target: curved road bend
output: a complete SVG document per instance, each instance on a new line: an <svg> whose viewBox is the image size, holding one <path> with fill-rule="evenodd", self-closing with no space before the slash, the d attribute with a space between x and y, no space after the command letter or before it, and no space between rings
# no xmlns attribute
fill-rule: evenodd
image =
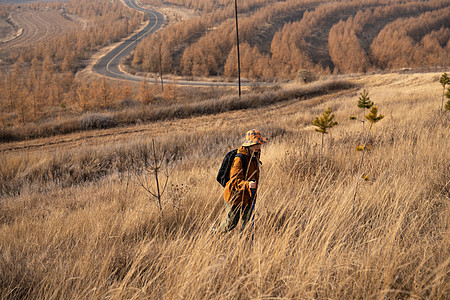
<svg viewBox="0 0 450 300"><path fill-rule="evenodd" d="M119 65L122 60L129 55L139 41L148 34L156 31L162 26L164 19L163 15L155 11L148 10L140 7L135 3L135 0L124 0L125 4L130 7L146 14L149 20L148 25L142 30L131 37L109 52L96 63L93 68L94 71L100 74L111 78L135 81L139 81L143 78L124 73L119 69Z"/></svg>
<svg viewBox="0 0 450 300"><path fill-rule="evenodd" d="M125 4L131 8L135 9L144 13L148 16L149 24L142 30L125 41L113 50L109 52L96 63L93 68L94 72L111 78L140 82L143 78L143 77L130 74L123 72L119 69L119 65L122 60L127 57L136 46L137 43L145 36L158 30L162 26L164 19L163 15L157 12L139 7L134 0L124 0ZM235 87L239 84L235 82L216 82L190 81L178 80L174 82L166 80L167 83L176 83L177 85L198 86L231 86ZM241 86L249 86L253 83L245 83L241 82ZM258 83L261 85L274 85L267 83ZM149 78L148 80L152 82L155 80Z"/></svg>

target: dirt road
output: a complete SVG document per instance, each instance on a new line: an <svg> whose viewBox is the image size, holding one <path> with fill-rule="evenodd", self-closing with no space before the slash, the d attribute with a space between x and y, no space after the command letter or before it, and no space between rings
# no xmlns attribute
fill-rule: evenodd
<svg viewBox="0 0 450 300"><path fill-rule="evenodd" d="M144 37L157 31L162 25L164 21L163 15L159 12L141 7L137 4L135 0L123 0L124 4L131 8L142 12L147 15L149 22L147 26L136 34L133 35L115 48L110 51L96 62L92 69L96 73L103 75L112 79L118 79L133 82L141 82L145 77L130 74L123 71L120 67L121 62L133 51L137 44ZM216 87L238 87L238 82L202 81L184 80L180 79L176 80L165 79L165 83L175 84L179 86ZM254 82L241 82L241 85L247 87L254 85ZM263 86L272 86L275 84L271 83L259 82L258 85ZM155 82L155 79L150 77L146 79L150 82Z"/></svg>
<svg viewBox="0 0 450 300"><path fill-rule="evenodd" d="M0 154L5 153L31 153L44 152L49 153L59 151L69 151L86 147L96 147L101 145L116 144L126 144L142 138L146 138L157 137L170 134L176 134L191 133L197 131L210 130L214 128L232 128L237 124L244 124L260 126L262 124L277 123L281 122L279 117L296 114L300 111L304 111L306 106L354 93L354 91L343 91L318 97L303 101L296 99L272 105L269 109L266 107L251 109L253 115L257 115L258 119L251 121L248 120L249 110L242 110L226 112L214 115L200 116L191 118L170 120L138 125L131 125L122 127L99 130L92 130L69 134L24 141L7 143L0 144Z"/></svg>
<svg viewBox="0 0 450 300"><path fill-rule="evenodd" d="M65 18L60 12L54 11L26 11L24 12L16 12L11 15L12 20L18 27L23 28L22 33L16 38L5 43L0 44L0 57L7 57L11 53L27 47L30 45L51 39L57 35L76 29L79 25L77 23Z"/></svg>
<svg viewBox="0 0 450 300"><path fill-rule="evenodd" d="M288 122L292 128L298 128L295 130L305 130L305 124L311 124L313 117L305 121L301 115L322 103L326 102L339 101L343 105L354 105L357 98L357 89L351 89L305 100L294 99L266 107L226 112L220 114L165 121L100 130L93 130L45 138L9 143L0 143L0 154L49 153L57 151L69 151L83 147L93 147L102 146L113 143L130 143L136 139L156 137L171 134L191 133L196 131L213 130L217 128L232 128L239 124L244 124L249 127L258 127L271 124L276 127ZM396 100L399 96L413 98L417 101L424 99L436 99L436 107L440 106L440 98L442 91L439 87L438 81L440 73L392 73L388 74L357 76L350 77L353 82L370 90L373 97L381 106ZM259 116L249 121L248 115ZM319 110L312 113L316 116L323 111ZM291 124L292 120L297 120L298 124Z"/></svg>

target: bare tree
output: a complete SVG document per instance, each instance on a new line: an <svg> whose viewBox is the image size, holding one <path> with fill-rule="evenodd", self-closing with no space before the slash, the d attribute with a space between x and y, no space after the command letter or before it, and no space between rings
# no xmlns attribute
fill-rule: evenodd
<svg viewBox="0 0 450 300"><path fill-rule="evenodd" d="M143 167L135 170L135 177L138 183L151 199L155 201L160 212L161 223L164 219L162 197L166 189L169 177L167 162L167 153L164 151L157 153L154 139L152 139L152 145L151 154L144 148L140 155L143 162Z"/></svg>

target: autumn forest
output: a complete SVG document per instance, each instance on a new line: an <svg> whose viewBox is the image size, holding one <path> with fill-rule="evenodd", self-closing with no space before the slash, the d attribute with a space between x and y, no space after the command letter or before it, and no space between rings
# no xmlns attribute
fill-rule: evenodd
<svg viewBox="0 0 450 300"><path fill-rule="evenodd" d="M277 82L302 78L305 70L314 74L334 74L375 72L409 68L445 67L449 65L450 35L450 2L443 0L425 1L375 0L354 1L292 0L281 1L263 0L238 1L241 75L249 81ZM10 11L39 10L57 10L78 23L73 29L46 41L35 43L19 51L15 51L1 57L0 89L1 93L0 121L3 127L45 120L61 113L74 114L113 108L130 99L134 99L141 105L149 105L157 98L176 101L175 87L166 89L165 94L158 95L157 87L143 84L113 83L99 77L87 80L79 75L97 51L130 35L146 21L143 15L117 1L70 0L66 2L38 3L14 6L1 4L0 16L5 17ZM165 1L143 0L140 5L183 7L192 11L194 17L170 22L155 34L146 37L124 63L128 72L145 74L152 78L158 72L191 78L218 77L222 80L235 80L237 73L236 37L233 1L213 0L171 0Z"/></svg>
<svg viewBox="0 0 450 300"><path fill-rule="evenodd" d="M243 75L251 79L268 80L293 79L302 68L321 73L336 73L363 72L412 67L446 66L449 62L448 53L450 49L450 25L448 17L450 13L450 5L448 1L395 1L375 0L353 1L288 1L249 0L237 9L240 15L239 26ZM169 0L175 4L189 7L204 12L198 18L170 26L156 35L150 37L138 47L132 59L132 66L143 71L156 72L159 65L156 45L160 45L163 54L162 63L164 72L190 76L212 76L223 75L232 78L237 76L235 23L233 19L234 9L234 1L197 1Z"/></svg>

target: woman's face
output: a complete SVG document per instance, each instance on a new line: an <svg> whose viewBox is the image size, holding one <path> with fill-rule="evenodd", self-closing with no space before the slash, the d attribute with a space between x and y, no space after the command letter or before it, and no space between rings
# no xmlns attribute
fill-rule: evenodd
<svg viewBox="0 0 450 300"><path fill-rule="evenodd" d="M250 145L249 149L254 152L260 152L261 146L261 144L256 144L251 146Z"/></svg>

